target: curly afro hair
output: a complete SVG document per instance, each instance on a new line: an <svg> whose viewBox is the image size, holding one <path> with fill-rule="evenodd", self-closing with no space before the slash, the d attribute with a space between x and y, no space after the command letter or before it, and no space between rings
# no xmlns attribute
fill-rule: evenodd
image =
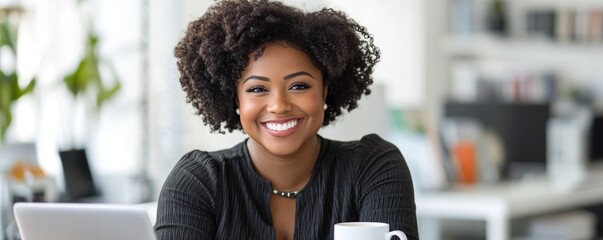
<svg viewBox="0 0 603 240"><path fill-rule="evenodd" d="M323 126L327 125L341 115L343 110L351 111L357 107L357 103L363 94L370 94L369 86L373 83L372 75L374 66L380 59L380 51L373 43L373 39L366 29L348 17L342 12L331 9L324 9L314 12L304 12L299 9L276 2L265 0L227 0L218 2L207 10L205 14L189 24L184 37L179 41L174 51L180 75L180 82L186 95L187 102L191 103L206 125L210 126L212 132L225 133L224 128L230 132L242 129L239 117L235 112L237 105L236 84L248 62L248 54L259 49L258 58L268 43L285 42L306 53L323 74L324 84L329 88L326 100L328 107L325 111Z"/></svg>

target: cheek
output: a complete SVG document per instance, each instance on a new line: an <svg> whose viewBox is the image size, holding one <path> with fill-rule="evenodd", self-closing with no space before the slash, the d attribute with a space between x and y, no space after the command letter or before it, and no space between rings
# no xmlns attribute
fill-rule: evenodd
<svg viewBox="0 0 603 240"><path fill-rule="evenodd" d="M240 85L237 88L237 96L236 100L237 104L237 107L241 113L245 112L249 107L250 106L248 106L250 102L248 98L248 97L245 96L245 92ZM241 114L239 115L243 116L243 114Z"/></svg>
<svg viewBox="0 0 603 240"><path fill-rule="evenodd" d="M309 98L306 98L301 101L300 100L300 105L304 110L304 111L313 116L322 116L324 115L324 111L323 107L324 103L323 102L322 95L316 94L316 95Z"/></svg>
<svg viewBox="0 0 603 240"><path fill-rule="evenodd" d="M254 115L253 113L255 108L256 108L254 103L244 98L239 98L239 106L240 116L242 121L249 118L250 116Z"/></svg>
<svg viewBox="0 0 603 240"><path fill-rule="evenodd" d="M256 99L243 96L238 98L239 104L239 115L241 124L243 128L246 132L250 132L255 125L264 108L264 104Z"/></svg>

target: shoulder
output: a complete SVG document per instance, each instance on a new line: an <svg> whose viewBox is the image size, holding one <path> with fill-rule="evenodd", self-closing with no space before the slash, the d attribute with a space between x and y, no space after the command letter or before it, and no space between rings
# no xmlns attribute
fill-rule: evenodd
<svg viewBox="0 0 603 240"><path fill-rule="evenodd" d="M366 135L359 140L359 145L363 148L369 150L367 149L378 150L399 150L396 146L380 137L379 135L375 134L368 134L370 135Z"/></svg>
<svg viewBox="0 0 603 240"><path fill-rule="evenodd" d="M326 139L326 152L323 156L328 163L343 169L350 170L358 174L368 171L381 171L388 169L394 171L407 168L406 162L399 149L393 144L387 141L375 134L369 134L356 141L339 141Z"/></svg>
<svg viewBox="0 0 603 240"><path fill-rule="evenodd" d="M399 152L398 148L393 144L385 140L376 134L370 134L362 137L360 140L343 142L342 141L328 140L331 146L331 150L336 154L347 152L354 152L354 156L363 156L367 157L376 154L382 154L388 152Z"/></svg>
<svg viewBox="0 0 603 240"><path fill-rule="evenodd" d="M331 153L334 158L338 162L344 161L348 164L352 164L355 168L358 174L361 174L375 171L375 173L379 173L383 171L398 171L402 169L406 172L408 171L408 167L402 154L398 148L393 144L387 141L375 134L369 134L356 141L343 142L331 141Z"/></svg>
<svg viewBox="0 0 603 240"><path fill-rule="evenodd" d="M231 148L218 151L213 151L211 152L198 150L194 150L187 153L177 162L168 178L177 176L179 178L188 176L200 180L216 179L223 172L226 165L229 164L239 162L243 155L243 144L240 143Z"/></svg>
<svg viewBox="0 0 603 240"><path fill-rule="evenodd" d="M244 143L242 142L230 148L216 151L209 151L193 150L184 155L180 160L179 163L185 164L190 163L213 164L221 164L230 161L242 158L244 154Z"/></svg>

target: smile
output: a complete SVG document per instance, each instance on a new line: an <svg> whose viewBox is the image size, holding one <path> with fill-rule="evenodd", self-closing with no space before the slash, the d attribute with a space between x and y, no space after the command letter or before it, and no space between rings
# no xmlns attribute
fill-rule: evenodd
<svg viewBox="0 0 603 240"><path fill-rule="evenodd" d="M274 131L285 131L292 128L296 126L299 120L298 119L294 119L283 123L274 123L272 122L266 123L266 127L271 130Z"/></svg>

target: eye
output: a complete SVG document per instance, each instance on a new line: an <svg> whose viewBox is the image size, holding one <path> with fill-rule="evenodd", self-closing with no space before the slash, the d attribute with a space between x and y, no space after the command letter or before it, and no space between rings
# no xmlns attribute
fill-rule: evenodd
<svg viewBox="0 0 603 240"><path fill-rule="evenodd" d="M246 91L246 92L251 93L262 93L267 91L267 89L265 87L261 86L253 86L249 88Z"/></svg>
<svg viewBox="0 0 603 240"><path fill-rule="evenodd" d="M301 82L297 83L295 83L291 85L290 90L302 90L311 88L311 86L309 84Z"/></svg>

